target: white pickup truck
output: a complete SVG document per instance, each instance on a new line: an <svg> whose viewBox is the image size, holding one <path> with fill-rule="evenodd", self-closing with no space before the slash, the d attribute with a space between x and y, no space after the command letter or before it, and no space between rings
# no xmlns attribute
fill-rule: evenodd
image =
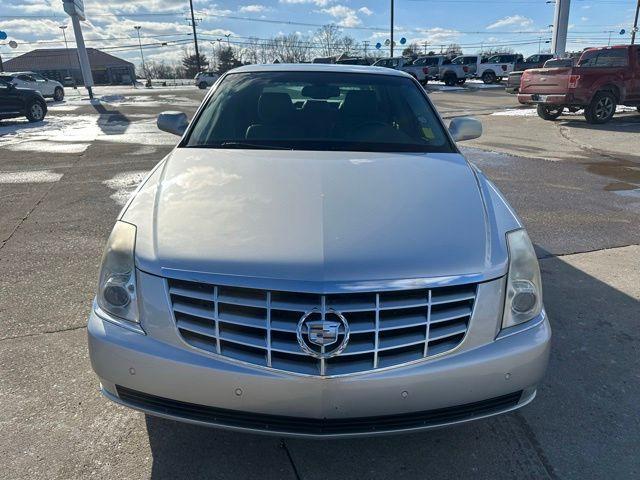
<svg viewBox="0 0 640 480"><path fill-rule="evenodd" d="M482 79L485 84L500 83L503 77L507 76L516 69L516 65L524 61L522 54L498 54L490 57L486 61L482 61L480 55L478 58L478 64L476 74L477 78Z"/></svg>
<svg viewBox="0 0 640 480"><path fill-rule="evenodd" d="M408 73L418 80L422 85L426 85L428 81L429 68L425 66L413 66L413 59L404 57L393 57L391 58L384 58L377 61L372 65L374 66L390 68Z"/></svg>

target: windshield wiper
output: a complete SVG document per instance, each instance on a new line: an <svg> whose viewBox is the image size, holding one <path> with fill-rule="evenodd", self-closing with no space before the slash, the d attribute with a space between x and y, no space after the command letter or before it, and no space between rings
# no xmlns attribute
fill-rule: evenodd
<svg viewBox="0 0 640 480"><path fill-rule="evenodd" d="M258 149L262 149L285 150L293 150L293 148L289 147L269 145L253 143L248 142L230 141L225 141L220 144L220 148L236 148L243 149L241 148Z"/></svg>

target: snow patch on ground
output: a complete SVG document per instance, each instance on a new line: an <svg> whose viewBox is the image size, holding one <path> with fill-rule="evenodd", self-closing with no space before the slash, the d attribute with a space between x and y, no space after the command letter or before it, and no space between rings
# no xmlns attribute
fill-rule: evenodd
<svg viewBox="0 0 640 480"><path fill-rule="evenodd" d="M83 153L95 140L115 143L127 143L143 145L176 145L177 137L158 130L153 118L132 122L117 116L105 115L64 115L48 117L44 121L33 124L26 122L17 122L6 125L0 125L0 148L5 148L12 151L26 151L60 153Z"/></svg>
<svg viewBox="0 0 640 480"><path fill-rule="evenodd" d="M495 167L499 167L511 164L513 163L514 157L504 153L489 151L468 147L459 147L464 156L471 162L478 165L480 167L486 166Z"/></svg>
<svg viewBox="0 0 640 480"><path fill-rule="evenodd" d="M0 171L0 184L13 184L36 183L51 183L59 181L63 175L62 173L56 173L49 170L34 170L32 171L10 172L4 172Z"/></svg>
<svg viewBox="0 0 640 480"><path fill-rule="evenodd" d="M119 173L110 179L103 182L108 188L115 191L110 197L112 199L119 205L125 205L128 199L148 173L147 171L132 171L126 172Z"/></svg>
<svg viewBox="0 0 640 480"><path fill-rule="evenodd" d="M492 113L490 114L493 116L513 116L522 117L537 116L537 113L536 109L524 108L508 109Z"/></svg>

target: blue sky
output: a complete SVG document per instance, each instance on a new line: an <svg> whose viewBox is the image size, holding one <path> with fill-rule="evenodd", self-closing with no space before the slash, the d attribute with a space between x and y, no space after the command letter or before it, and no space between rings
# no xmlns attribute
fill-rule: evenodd
<svg viewBox="0 0 640 480"><path fill-rule="evenodd" d="M554 6L543 0L396 0L396 38L405 37L408 42L428 43L427 49L439 50L441 44L460 43L466 53L476 53L481 45L508 45L516 51L526 54L537 53L539 46L548 48L544 41L550 37L548 25L552 22ZM205 53L210 53L211 41L229 34L229 41L241 44L248 37L268 38L275 35L295 32L311 37L320 25L334 23L357 40L370 42L370 47L388 38L389 0L265 0L223 1L195 0L196 16L201 19L198 27ZM113 53L138 63L139 52L130 47L135 40L134 25L140 25L147 58L175 61L182 56L182 50L188 45L190 28L185 20L189 0L85 0L88 21L82 25L88 45L99 48L113 48ZM63 47L60 26L68 22L60 0L3 0L0 6L0 28L19 44L18 49L11 49L5 41L0 41L0 55L6 59L34 48ZM637 0L572 0L569 49L577 50L586 46L607 45L610 30L613 43L628 43L630 34L619 35L619 30L624 27L629 33Z"/></svg>

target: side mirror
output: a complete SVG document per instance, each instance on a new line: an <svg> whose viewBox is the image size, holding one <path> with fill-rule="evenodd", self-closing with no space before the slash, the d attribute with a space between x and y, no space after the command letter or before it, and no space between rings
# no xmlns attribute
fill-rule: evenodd
<svg viewBox="0 0 640 480"><path fill-rule="evenodd" d="M480 121L471 117L458 117L451 120L449 127L449 131L451 135L456 142L479 138L482 134L482 125Z"/></svg>
<svg viewBox="0 0 640 480"><path fill-rule="evenodd" d="M160 130L180 136L184 134L189 122L185 113L176 111L167 111L159 114L157 121L157 126Z"/></svg>

